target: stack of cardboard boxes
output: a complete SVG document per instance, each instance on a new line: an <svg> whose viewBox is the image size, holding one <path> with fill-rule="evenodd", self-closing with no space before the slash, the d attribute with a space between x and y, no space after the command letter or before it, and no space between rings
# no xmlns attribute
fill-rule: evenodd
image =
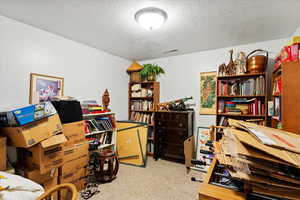
<svg viewBox="0 0 300 200"><path fill-rule="evenodd" d="M78 190L84 189L86 182L88 159L88 145L85 140L84 125L83 121L75 122L62 125L58 114L54 114L45 118L22 125L13 127L9 126L1 128L1 133L7 135L9 144L10 145L17 147L18 157L18 166L17 173L44 186L45 190L47 190L61 183L74 183ZM54 194L52 199L58 199L58 194ZM4 139L0 138L0 145L1 147ZM1 159L0 167L1 169L3 163ZM0 152L2 156L2 149L0 146ZM63 192L60 199L63 199Z"/></svg>
<svg viewBox="0 0 300 200"><path fill-rule="evenodd" d="M78 191L84 189L87 183L86 177L88 172L88 166L89 154L88 150L89 146L85 139L84 122L80 121L71 123L63 124L63 133L67 138L67 142L64 143L64 165L60 167L59 172L59 183L72 183L76 186Z"/></svg>

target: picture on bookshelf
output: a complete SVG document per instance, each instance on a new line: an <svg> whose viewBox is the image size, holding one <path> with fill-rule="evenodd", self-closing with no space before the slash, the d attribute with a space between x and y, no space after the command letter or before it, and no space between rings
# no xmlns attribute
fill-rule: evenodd
<svg viewBox="0 0 300 200"><path fill-rule="evenodd" d="M212 114L216 114L216 80L217 72L204 72L200 73L200 110L199 108L200 114L206 114L210 115Z"/></svg>

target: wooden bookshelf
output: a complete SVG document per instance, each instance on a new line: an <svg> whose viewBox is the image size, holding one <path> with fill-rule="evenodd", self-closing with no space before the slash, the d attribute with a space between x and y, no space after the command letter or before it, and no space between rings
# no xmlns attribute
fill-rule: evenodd
<svg viewBox="0 0 300 200"><path fill-rule="evenodd" d="M232 82L237 80L242 81L240 82L245 81L249 79L255 79L261 77L265 78L264 79L264 91L262 94L256 95L227 95L219 94L219 92L217 92L216 113L216 125L219 125L222 118L230 118L248 120L256 119L261 121L262 119L266 125L267 121L267 89L266 84L267 77L266 73L261 73L251 74L247 73L249 74L236 75L220 76L217 77L217 91L219 91L218 88L222 86L220 82ZM248 114L234 114L223 112L217 112L220 110L219 105L220 101L226 102L227 101L241 99L245 99L249 100L254 98L261 102L261 104L264 104L264 110L265 111L260 114L255 114L255 115L250 113ZM235 104L239 104L241 103L237 103Z"/></svg>
<svg viewBox="0 0 300 200"><path fill-rule="evenodd" d="M281 78L281 94L276 94L272 95L274 105L275 107L275 99L278 99L279 103L279 115L271 118L272 123L271 124L274 129L280 127L284 130L299 134L300 134L300 103L299 105L300 99L299 83L300 69L300 61L290 62L283 63L272 73L273 89L276 83L276 79Z"/></svg>
<svg viewBox="0 0 300 200"><path fill-rule="evenodd" d="M149 81L146 82L136 83L129 82L128 95L128 119L131 120L132 114L133 112L136 113L154 115L155 112L151 109L153 109L153 105L159 103L160 99L160 84L159 82ZM147 151L147 155L152 156L153 156L154 148L154 135L155 125L153 120L151 123L145 122L148 123L148 150L150 145L152 146L152 152ZM137 96L132 96L133 91L132 90L132 86L136 84L140 84L141 88L147 89L152 91L152 95L150 96L141 96L135 97ZM152 108L146 110L142 109L132 109L133 102L136 101L150 101L152 104Z"/></svg>

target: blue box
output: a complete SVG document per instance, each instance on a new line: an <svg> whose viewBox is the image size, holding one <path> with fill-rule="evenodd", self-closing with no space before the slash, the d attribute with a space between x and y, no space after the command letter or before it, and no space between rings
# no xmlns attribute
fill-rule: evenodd
<svg viewBox="0 0 300 200"><path fill-rule="evenodd" d="M34 115L35 113L35 106L33 105L28 105L30 106L23 107L19 109L12 110L12 112L14 115L19 125L21 126L31 122L35 121Z"/></svg>

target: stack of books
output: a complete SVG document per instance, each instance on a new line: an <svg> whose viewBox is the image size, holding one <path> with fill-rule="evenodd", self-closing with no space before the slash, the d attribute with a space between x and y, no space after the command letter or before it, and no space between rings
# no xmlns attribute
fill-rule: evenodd
<svg viewBox="0 0 300 200"><path fill-rule="evenodd" d="M215 144L217 161L223 168L222 174L226 177L226 181L220 184L227 188L239 188L239 192L245 192L250 196L261 197L259 199L300 199L300 136L295 134L280 130L257 125L236 120L229 119L229 123L232 128L228 128L224 129L224 136L220 142Z"/></svg>
<svg viewBox="0 0 300 200"><path fill-rule="evenodd" d="M152 89L144 88L141 87L141 84L135 84L131 86L131 97L152 97L153 95L153 91Z"/></svg>
<svg viewBox="0 0 300 200"><path fill-rule="evenodd" d="M93 100L89 100L81 102L82 113L85 114L95 114L107 112L107 111L104 110L104 107L98 104L97 101Z"/></svg>
<svg viewBox="0 0 300 200"><path fill-rule="evenodd" d="M262 76L257 77L259 78L254 78L242 80L238 79L234 80L218 80L218 85L217 94L220 96L248 96L261 95L265 95L265 78Z"/></svg>

